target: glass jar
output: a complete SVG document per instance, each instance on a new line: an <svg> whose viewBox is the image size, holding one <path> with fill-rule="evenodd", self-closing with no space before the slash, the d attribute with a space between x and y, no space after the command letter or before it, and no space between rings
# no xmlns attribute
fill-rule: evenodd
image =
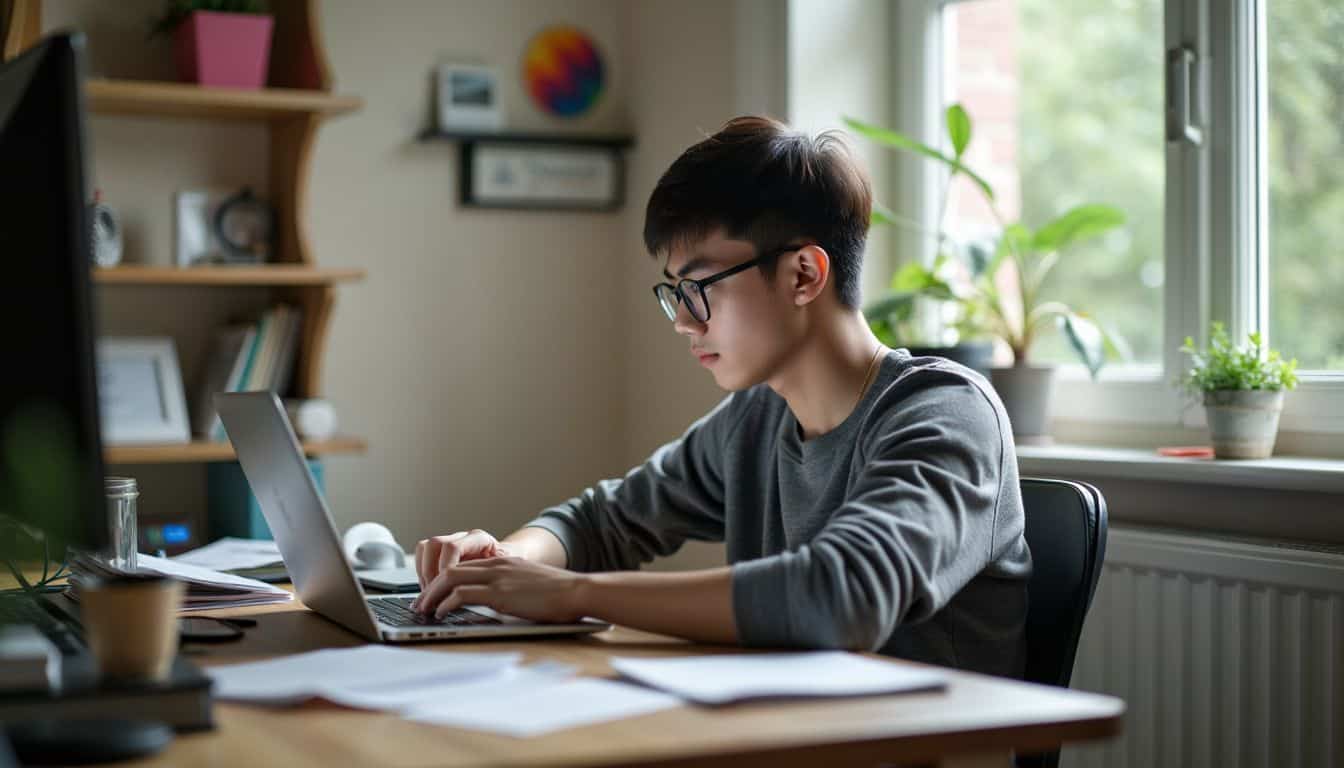
<svg viewBox="0 0 1344 768"><path fill-rule="evenodd" d="M137 481L133 478L125 477L105 477L105 493L107 504L110 545L108 556L108 563L117 569L128 572L134 572L137 567L137 502L139 494Z"/></svg>

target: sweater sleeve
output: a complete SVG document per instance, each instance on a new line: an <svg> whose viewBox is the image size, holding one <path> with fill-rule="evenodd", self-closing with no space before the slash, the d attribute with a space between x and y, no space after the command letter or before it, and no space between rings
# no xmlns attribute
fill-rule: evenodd
<svg viewBox="0 0 1344 768"><path fill-rule="evenodd" d="M898 624L928 619L990 562L997 509L1004 474L1006 418L975 384L952 374L927 370L919 387L895 385L877 400L874 419L858 439L865 463L850 493L815 538L791 551L734 565L732 581L734 612L741 640L745 645L860 649L875 650L883 646Z"/></svg>
<svg viewBox="0 0 1344 768"><path fill-rule="evenodd" d="M657 557L674 554L686 540L719 541L724 537L724 449L727 435L740 419L744 393L735 393L696 422L678 439L659 447L647 461L629 471L623 478L604 480L564 503L545 510L527 526L544 528L558 537L567 552L567 568L578 571L631 570Z"/></svg>

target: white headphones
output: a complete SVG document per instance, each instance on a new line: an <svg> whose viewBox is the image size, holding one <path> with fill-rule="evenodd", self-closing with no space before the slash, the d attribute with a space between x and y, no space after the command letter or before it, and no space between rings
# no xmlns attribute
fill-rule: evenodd
<svg viewBox="0 0 1344 768"><path fill-rule="evenodd" d="M348 560L356 570L371 569L403 568L406 564L405 553L388 528L376 522L362 522L351 526L344 535L342 541L342 548Z"/></svg>

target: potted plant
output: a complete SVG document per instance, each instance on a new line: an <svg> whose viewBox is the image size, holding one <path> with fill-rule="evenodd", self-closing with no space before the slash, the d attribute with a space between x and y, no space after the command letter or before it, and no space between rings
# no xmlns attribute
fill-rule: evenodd
<svg viewBox="0 0 1344 768"><path fill-rule="evenodd" d="M1046 441L1056 366L1032 364L1029 355L1033 342L1050 327L1058 327L1094 379L1108 356L1129 357L1123 339L1107 331L1085 314L1061 302L1043 297L1041 291L1047 277L1065 249L1096 237L1124 223L1124 213L1108 205L1082 204L1035 229L1020 222L1007 223L997 207L992 186L962 161L972 137L972 120L960 104L947 108L945 123L952 155L890 130L845 117L849 129L886 147L916 154L942 163L950 171L942 192L941 212L936 233L937 255L931 266L909 262L894 275L889 292L864 310L879 336L907 317L918 298L950 302L955 316L952 325L962 338L998 339L1011 354L1012 366L993 368L991 378L1007 409L1016 437L1021 441ZM988 241L958 242L942 231L951 184L958 175L968 178L985 199L1001 228ZM878 205L873 216L874 223L912 224Z"/></svg>
<svg viewBox="0 0 1344 768"><path fill-rule="evenodd" d="M1213 323L1209 348L1201 350L1195 347L1193 339L1186 337L1182 351L1191 357L1192 365L1180 383L1190 395L1201 397L1204 405L1215 457L1234 459L1268 458L1272 453L1286 390L1295 389L1297 360L1284 360L1278 351L1270 350L1266 354L1260 333L1248 333L1248 346L1234 346L1222 323Z"/></svg>
<svg viewBox="0 0 1344 768"><path fill-rule="evenodd" d="M152 35L173 35L177 71L181 80L207 86L258 89L266 85L274 19L266 13L265 0L170 0L160 18L154 24Z"/></svg>

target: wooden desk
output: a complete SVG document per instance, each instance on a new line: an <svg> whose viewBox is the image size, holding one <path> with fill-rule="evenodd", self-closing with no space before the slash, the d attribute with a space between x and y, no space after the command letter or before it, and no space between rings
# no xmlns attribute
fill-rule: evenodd
<svg viewBox="0 0 1344 768"><path fill-rule="evenodd" d="M293 709L273 709L217 703L215 731L181 736L162 754L142 765L280 766L333 768L354 765L411 766L750 766L920 764L966 767L1007 765L1009 750L1039 750L1070 742L1110 738L1119 732L1125 704L1115 698L1038 686L954 671L947 691L826 701L751 703L714 709L689 706L525 739L412 723L389 714L355 711L317 702ZM360 645L362 639L296 604L215 612L209 615L247 615L259 620L240 642L225 644L188 644L183 650L202 666L240 662L322 648ZM613 676L606 659L614 655L662 657L695 653L742 653L741 649L699 645L626 629L583 638L421 644L410 648L466 651L521 651L527 662L549 659L575 665L588 675Z"/></svg>

